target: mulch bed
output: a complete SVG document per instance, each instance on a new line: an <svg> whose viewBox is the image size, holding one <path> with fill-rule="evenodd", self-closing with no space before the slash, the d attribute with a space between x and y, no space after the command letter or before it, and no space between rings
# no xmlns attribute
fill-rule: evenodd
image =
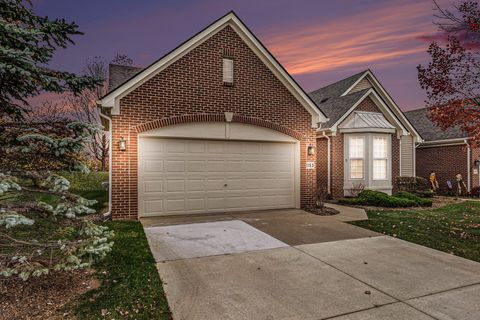
<svg viewBox="0 0 480 320"><path fill-rule="evenodd" d="M62 307L71 302L75 301L78 296L89 290L99 286L99 282L93 278L93 270L83 270L69 273L56 274L49 277L31 278L25 282L17 278L0 278L0 319L72 319L76 318L67 311L62 310Z"/></svg>
<svg viewBox="0 0 480 320"><path fill-rule="evenodd" d="M328 216L335 215L339 213L339 211L329 207L325 206L320 206L322 207L316 206L311 206L303 208L306 211L313 214L324 216Z"/></svg>

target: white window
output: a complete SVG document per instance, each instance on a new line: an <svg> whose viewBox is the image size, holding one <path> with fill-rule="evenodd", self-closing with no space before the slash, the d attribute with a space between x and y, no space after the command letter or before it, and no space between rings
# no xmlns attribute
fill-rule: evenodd
<svg viewBox="0 0 480 320"><path fill-rule="evenodd" d="M350 170L350 179L364 179L364 157L365 141L364 137L349 137L349 148Z"/></svg>
<svg viewBox="0 0 480 320"><path fill-rule="evenodd" d="M234 78L233 71L233 59L227 58L223 58L223 83L226 84L233 84L233 76Z"/></svg>
<svg viewBox="0 0 480 320"><path fill-rule="evenodd" d="M388 141L387 137L374 137L373 140L373 180L387 180L388 151Z"/></svg>

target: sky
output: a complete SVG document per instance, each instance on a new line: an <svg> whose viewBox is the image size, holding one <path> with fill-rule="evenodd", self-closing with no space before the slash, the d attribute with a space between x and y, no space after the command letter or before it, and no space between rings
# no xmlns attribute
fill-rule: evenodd
<svg viewBox="0 0 480 320"><path fill-rule="evenodd" d="M232 9L299 83L308 92L342 79L365 69L371 69L399 106L406 111L424 106L426 97L418 82L416 65L428 63L427 48L436 31L434 13L434 4L432 0L251 0L160 0L33 0L34 11L39 14L76 22L84 35L74 37L75 45L58 51L51 62L50 67L80 73L88 60L99 55L110 61L116 53L125 54L132 58L135 66L145 67ZM450 8L454 0L438 0L442 7Z"/></svg>

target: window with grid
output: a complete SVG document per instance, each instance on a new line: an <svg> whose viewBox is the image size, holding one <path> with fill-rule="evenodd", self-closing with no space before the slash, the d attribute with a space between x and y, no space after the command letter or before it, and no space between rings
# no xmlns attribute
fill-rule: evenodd
<svg viewBox="0 0 480 320"><path fill-rule="evenodd" d="M349 149L350 171L350 179L364 179L364 155L365 141L364 137L350 137L349 142Z"/></svg>
<svg viewBox="0 0 480 320"><path fill-rule="evenodd" d="M373 180L387 180L388 151L388 141L387 137L374 137L373 140Z"/></svg>

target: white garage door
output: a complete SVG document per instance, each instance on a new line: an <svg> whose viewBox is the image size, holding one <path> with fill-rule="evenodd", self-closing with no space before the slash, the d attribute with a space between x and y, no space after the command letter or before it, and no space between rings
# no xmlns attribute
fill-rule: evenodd
<svg viewBox="0 0 480 320"><path fill-rule="evenodd" d="M139 141L139 212L142 216L187 213L199 213L281 208L295 208L295 143L259 142L212 140L169 139L141 137Z"/></svg>

